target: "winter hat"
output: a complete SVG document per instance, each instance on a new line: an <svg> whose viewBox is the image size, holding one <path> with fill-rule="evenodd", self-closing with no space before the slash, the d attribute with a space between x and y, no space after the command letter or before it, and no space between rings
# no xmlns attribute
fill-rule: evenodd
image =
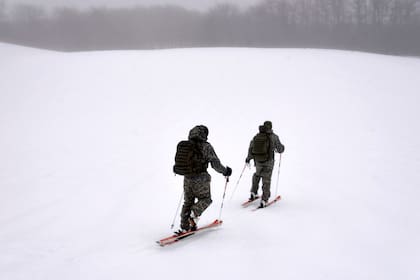
<svg viewBox="0 0 420 280"><path fill-rule="evenodd" d="M266 130L271 130L272 128L272 122L270 121L265 121L264 123L264 127L268 129Z"/></svg>
<svg viewBox="0 0 420 280"><path fill-rule="evenodd" d="M196 126L190 130L188 139L189 138L190 140L207 141L207 139L209 132L207 127L203 125L198 125Z"/></svg>

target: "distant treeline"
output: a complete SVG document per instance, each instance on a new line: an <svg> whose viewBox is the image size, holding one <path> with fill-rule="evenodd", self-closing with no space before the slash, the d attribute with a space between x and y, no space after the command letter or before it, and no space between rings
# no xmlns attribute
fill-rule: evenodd
<svg viewBox="0 0 420 280"><path fill-rule="evenodd" d="M26 5L16 6L11 13L4 13L5 9L0 0L0 41L51 49L69 51L118 49L153 49L160 48L225 46L244 47L300 47L345 49L405 55L420 55L420 0L268 0L244 10L229 4L219 5L205 12L189 10L175 6L160 6L112 9L100 8L88 10L80 10L65 8L58 9L48 12L38 7Z"/></svg>

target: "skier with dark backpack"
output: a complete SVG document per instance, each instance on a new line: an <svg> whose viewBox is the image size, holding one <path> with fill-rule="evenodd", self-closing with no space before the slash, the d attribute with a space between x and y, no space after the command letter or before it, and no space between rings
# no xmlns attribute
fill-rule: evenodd
<svg viewBox="0 0 420 280"><path fill-rule="evenodd" d="M258 198L259 183L262 178L262 189L263 193L261 198L260 209L266 206L271 194L270 190L271 184L271 178L274 166L274 152L283 153L285 148L275 133L273 133L271 121L265 121L263 125L259 127L259 133L254 136L250 143L248 151L248 155L246 159L246 163L249 164L251 159L254 160L256 171L253 176L251 191L249 201L253 201Z"/></svg>
<svg viewBox="0 0 420 280"><path fill-rule="evenodd" d="M224 167L217 156L211 144L207 142L207 137L209 132L207 127L203 125L198 125L190 130L188 140L178 142L175 158L175 163L173 170L176 174L184 176L184 202L181 213L181 229L176 233L181 234L188 231L192 231L197 229L197 223L199 218L207 207L212 203L211 197L210 186L211 177L207 170L209 162L213 169L227 177L231 176L233 170L229 167Z"/></svg>

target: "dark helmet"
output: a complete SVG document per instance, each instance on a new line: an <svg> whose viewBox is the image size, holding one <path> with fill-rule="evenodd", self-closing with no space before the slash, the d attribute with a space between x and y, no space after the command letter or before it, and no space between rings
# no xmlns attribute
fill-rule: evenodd
<svg viewBox="0 0 420 280"><path fill-rule="evenodd" d="M209 131L207 127L203 125L198 125L196 126L190 130L189 135L189 140L203 141L203 142L207 141L207 136L208 138Z"/></svg>

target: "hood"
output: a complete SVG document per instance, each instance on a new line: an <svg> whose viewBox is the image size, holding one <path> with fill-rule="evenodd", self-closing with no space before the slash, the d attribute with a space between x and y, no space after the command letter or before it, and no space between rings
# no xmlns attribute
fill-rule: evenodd
<svg viewBox="0 0 420 280"><path fill-rule="evenodd" d="M208 134L209 132L207 127L203 125L198 125L196 126L190 130L188 139L191 140L197 141L201 141L203 142L207 141Z"/></svg>

